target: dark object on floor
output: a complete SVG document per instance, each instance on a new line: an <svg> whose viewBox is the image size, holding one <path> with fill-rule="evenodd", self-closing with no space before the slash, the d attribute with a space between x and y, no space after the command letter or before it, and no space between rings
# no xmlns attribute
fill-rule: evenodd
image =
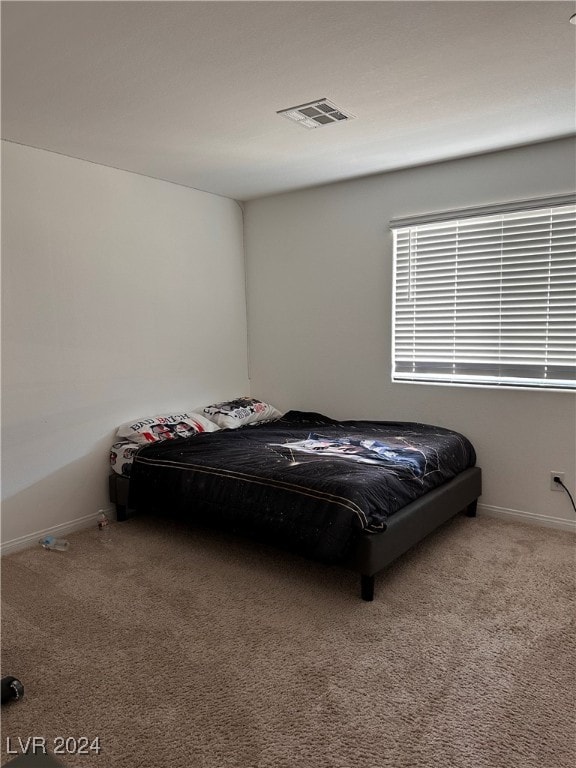
<svg viewBox="0 0 576 768"><path fill-rule="evenodd" d="M6 764L6 768L59 768L64 765L50 754L41 752L36 752L29 754L23 754L19 755L10 762Z"/></svg>
<svg viewBox="0 0 576 768"><path fill-rule="evenodd" d="M20 680L12 676L6 676L1 679L1 703L4 704L13 701L19 700L24 694L24 688Z"/></svg>

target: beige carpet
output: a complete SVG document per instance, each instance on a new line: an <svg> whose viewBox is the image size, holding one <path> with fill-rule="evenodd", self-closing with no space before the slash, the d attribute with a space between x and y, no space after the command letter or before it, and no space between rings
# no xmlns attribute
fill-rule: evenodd
<svg viewBox="0 0 576 768"><path fill-rule="evenodd" d="M359 600L357 578L350 573L170 523L140 519L70 535L71 549L63 554L35 548L5 557L2 564L2 673L20 676L27 691L21 702L3 708L2 761L7 762L6 742L43 734L51 745L54 737L100 737L101 754L62 759L65 765L81 767L192 768L572 768L576 765L574 605L575 585L574 537L558 531L517 525L480 517L475 520L458 517L378 577L374 603Z"/></svg>

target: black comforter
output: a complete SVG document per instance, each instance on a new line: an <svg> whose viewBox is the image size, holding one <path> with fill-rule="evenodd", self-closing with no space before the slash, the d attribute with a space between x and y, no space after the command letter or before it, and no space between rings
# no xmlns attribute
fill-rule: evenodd
<svg viewBox="0 0 576 768"><path fill-rule="evenodd" d="M387 518L401 508L475 464L475 451L463 435L440 427L404 422L354 421L338 422L319 414L292 411L274 422L161 442L140 449L134 460L130 483L130 505L134 509L181 516L202 523L231 530L329 563L344 559L354 537L359 531L378 532L385 530Z"/></svg>

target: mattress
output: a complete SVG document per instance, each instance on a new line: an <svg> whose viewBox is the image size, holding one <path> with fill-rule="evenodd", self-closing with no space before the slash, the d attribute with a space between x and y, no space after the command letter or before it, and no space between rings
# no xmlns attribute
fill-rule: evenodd
<svg viewBox="0 0 576 768"><path fill-rule="evenodd" d="M378 533L385 530L388 518L403 507L475 464L476 456L471 442L460 433L440 427L410 422L358 421L336 421L321 414L292 411L272 422L143 446L133 457L129 505L135 509L173 515L247 535L321 561L338 562L346 557L358 532Z"/></svg>

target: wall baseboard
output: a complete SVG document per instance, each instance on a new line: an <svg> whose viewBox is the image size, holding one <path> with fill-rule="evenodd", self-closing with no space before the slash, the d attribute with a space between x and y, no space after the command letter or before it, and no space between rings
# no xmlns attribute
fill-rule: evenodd
<svg viewBox="0 0 576 768"><path fill-rule="evenodd" d="M47 535L61 536L96 524L98 513L88 515L16 538L2 543L0 547L0 554L3 555L37 545L41 538ZM576 534L576 520L570 520L483 504L478 504L478 514L485 515L517 522L564 530ZM105 512L112 512L112 508L107 508Z"/></svg>
<svg viewBox="0 0 576 768"><path fill-rule="evenodd" d="M478 503L478 513L484 515L528 524L554 528L574 533L576 533L576 520L571 520L511 509Z"/></svg>
<svg viewBox="0 0 576 768"><path fill-rule="evenodd" d="M97 512L78 518L44 529L39 530L32 533L3 542L0 547L0 553L2 556L9 553L27 548L31 546L38 546L39 540L48 535L52 535L57 538L74 531L89 527L96 524L100 512ZM107 514L112 511L112 507L104 510Z"/></svg>

